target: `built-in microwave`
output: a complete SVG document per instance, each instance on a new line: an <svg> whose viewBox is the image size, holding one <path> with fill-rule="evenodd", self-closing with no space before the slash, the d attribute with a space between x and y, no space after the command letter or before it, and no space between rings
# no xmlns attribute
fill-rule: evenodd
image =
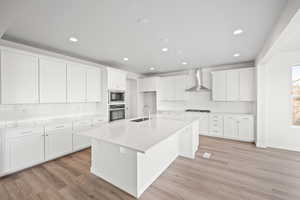
<svg viewBox="0 0 300 200"><path fill-rule="evenodd" d="M124 103L125 101L125 92L123 91L109 91L109 103Z"/></svg>

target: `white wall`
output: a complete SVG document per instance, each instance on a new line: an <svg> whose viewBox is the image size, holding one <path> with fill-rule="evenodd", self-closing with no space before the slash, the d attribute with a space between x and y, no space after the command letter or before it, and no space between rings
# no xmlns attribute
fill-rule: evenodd
<svg viewBox="0 0 300 200"><path fill-rule="evenodd" d="M259 82L258 88L265 88L264 92L265 94L260 105L260 113L259 111L260 120L263 126L259 132L265 145L271 147L300 151L300 127L292 126L292 113L291 90L291 67L300 64L300 51L296 52L282 52L273 56L271 60L268 63L261 67L260 76L261 82ZM263 67L265 67L265 74L263 71Z"/></svg>
<svg viewBox="0 0 300 200"><path fill-rule="evenodd" d="M161 101L157 103L157 110L176 110L181 111L187 109L207 109L213 112L219 112L242 113L254 113L255 109L253 102L216 102L211 100L211 92L187 92L187 101L173 102L165 101ZM253 67L255 63L249 62L243 63L230 65L226 65L203 69L203 83L206 87L211 88L211 71L222 70L237 68ZM189 71L188 74L189 74L187 82L188 87L192 87L195 83L193 77L192 78L193 71Z"/></svg>
<svg viewBox="0 0 300 200"><path fill-rule="evenodd" d="M269 57L272 53L272 48L274 48L276 43L280 36L287 26L300 7L300 1L298 0L288 0L287 4L278 20L269 36L265 42L265 43L261 51L256 60L256 63L260 63L264 60L262 59L267 59L269 53Z"/></svg>

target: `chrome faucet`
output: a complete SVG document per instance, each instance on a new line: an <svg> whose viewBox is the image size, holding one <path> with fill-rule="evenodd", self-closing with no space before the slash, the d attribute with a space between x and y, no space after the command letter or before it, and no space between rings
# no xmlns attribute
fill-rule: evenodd
<svg viewBox="0 0 300 200"><path fill-rule="evenodd" d="M148 105L144 105L144 113L147 113L148 111L148 117L150 120L151 115L150 108Z"/></svg>

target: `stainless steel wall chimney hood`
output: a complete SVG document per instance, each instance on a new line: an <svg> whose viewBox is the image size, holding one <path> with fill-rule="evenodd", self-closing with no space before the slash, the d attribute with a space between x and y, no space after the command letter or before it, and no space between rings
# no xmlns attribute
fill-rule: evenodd
<svg viewBox="0 0 300 200"><path fill-rule="evenodd" d="M192 87L186 90L188 92L209 92L210 90L210 89L204 86L203 85L203 73L201 68L197 68L199 69L195 69L194 73L195 81L195 86Z"/></svg>

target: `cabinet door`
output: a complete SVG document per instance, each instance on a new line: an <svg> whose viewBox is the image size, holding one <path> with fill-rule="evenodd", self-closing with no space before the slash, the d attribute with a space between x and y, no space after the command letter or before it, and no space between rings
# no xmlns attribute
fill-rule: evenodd
<svg viewBox="0 0 300 200"><path fill-rule="evenodd" d="M125 72L119 71L121 72L118 72L117 87L118 90L126 90L126 80L127 76Z"/></svg>
<svg viewBox="0 0 300 200"><path fill-rule="evenodd" d="M207 135L209 130L209 115L207 114L202 114L199 120L199 131L201 135Z"/></svg>
<svg viewBox="0 0 300 200"><path fill-rule="evenodd" d="M107 73L108 89L111 90L125 90L126 88L126 72L120 70L109 68L107 68Z"/></svg>
<svg viewBox="0 0 300 200"><path fill-rule="evenodd" d="M73 128L74 126L73 135L73 151L77 151L91 146L91 141L90 137L86 137L78 134L78 133L83 132L86 130L90 129L92 126L92 121L90 120L85 120L81 121L78 121L74 123Z"/></svg>
<svg viewBox="0 0 300 200"><path fill-rule="evenodd" d="M75 64L68 64L67 71L67 86L68 102L85 102L86 100L86 69L84 66L77 64L73 63Z"/></svg>
<svg viewBox="0 0 300 200"><path fill-rule="evenodd" d="M62 62L60 62L49 60L42 58L39 60L40 64L40 102L43 103L66 103L67 99L66 100L67 93L66 95L67 90L66 69L66 64Z"/></svg>
<svg viewBox="0 0 300 200"><path fill-rule="evenodd" d="M185 91L186 89L186 83L187 81L186 76L177 76L173 77L173 84L171 85L175 86L175 96L174 100L181 101L187 100L186 99L186 95L185 97L186 93Z"/></svg>
<svg viewBox="0 0 300 200"><path fill-rule="evenodd" d="M226 97L227 101L239 101L239 71L235 70L231 70L233 71L227 71L226 74L226 83L227 81L226 88Z"/></svg>
<svg viewBox="0 0 300 200"><path fill-rule="evenodd" d="M1 92L2 104L19 104L34 103L38 103L39 100L38 95L38 57L36 56L24 54L18 52L3 50L1 53Z"/></svg>
<svg viewBox="0 0 300 200"><path fill-rule="evenodd" d="M159 87L160 87L159 91L160 99L164 101L169 101L174 100L175 96L175 89L174 84L173 77L162 77L160 81L160 83Z"/></svg>
<svg viewBox="0 0 300 200"><path fill-rule="evenodd" d="M227 72L223 71L212 72L212 96L214 101L226 101L226 73Z"/></svg>
<svg viewBox="0 0 300 200"><path fill-rule="evenodd" d="M240 101L253 101L254 99L254 69L250 68L246 69L241 69L239 73L240 91L239 90L240 96Z"/></svg>
<svg viewBox="0 0 300 200"><path fill-rule="evenodd" d="M234 138L234 139L238 138L238 121L236 116L235 116L227 115L229 116L224 116L224 136L228 138Z"/></svg>
<svg viewBox="0 0 300 200"><path fill-rule="evenodd" d="M43 133L38 134L34 133L36 134L29 135L10 138L9 137L6 141L6 157L7 167L6 171L11 171L11 172L29 167L36 164L40 163L44 161L44 137Z"/></svg>
<svg viewBox="0 0 300 200"><path fill-rule="evenodd" d="M139 91L142 92L146 92L157 91L157 84L158 78L156 77L149 77L151 78L147 78L139 79Z"/></svg>
<svg viewBox="0 0 300 200"><path fill-rule="evenodd" d="M58 130L54 131L46 132L45 139L45 156L46 160L50 160L64 155L72 152L72 147L73 143L72 138L72 129L61 129L63 130Z"/></svg>
<svg viewBox="0 0 300 200"><path fill-rule="evenodd" d="M100 69L96 68L89 68L91 69L87 69L87 101L90 102L100 102L101 100L101 73Z"/></svg>
<svg viewBox="0 0 300 200"><path fill-rule="evenodd" d="M238 136L240 140L249 141L254 141L254 126L253 119L252 117L242 116L238 118Z"/></svg>
<svg viewBox="0 0 300 200"><path fill-rule="evenodd" d="M73 135L73 151L77 151L82 149L87 148L91 146L91 138L89 137L82 136L75 133Z"/></svg>

